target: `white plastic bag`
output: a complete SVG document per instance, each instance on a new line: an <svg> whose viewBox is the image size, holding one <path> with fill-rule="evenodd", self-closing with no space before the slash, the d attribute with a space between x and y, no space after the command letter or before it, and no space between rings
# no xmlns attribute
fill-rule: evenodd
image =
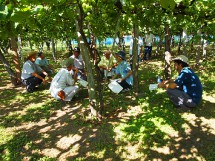
<svg viewBox="0 0 215 161"><path fill-rule="evenodd" d="M88 82L82 79L79 79L78 82L80 84L84 87L87 87L88 83Z"/></svg>
<svg viewBox="0 0 215 161"><path fill-rule="evenodd" d="M116 80L111 80L111 83L108 84L108 87L115 93L120 93L118 92L122 91L123 87L116 81L119 79L114 79Z"/></svg>
<svg viewBox="0 0 215 161"><path fill-rule="evenodd" d="M150 92L151 91L157 89L158 88L158 84L150 84L149 87Z"/></svg>

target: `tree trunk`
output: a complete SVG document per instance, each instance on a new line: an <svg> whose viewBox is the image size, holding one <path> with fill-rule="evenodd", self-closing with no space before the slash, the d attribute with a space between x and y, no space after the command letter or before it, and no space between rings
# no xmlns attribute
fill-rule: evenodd
<svg viewBox="0 0 215 161"><path fill-rule="evenodd" d="M7 71L10 76L12 84L15 86L17 82L16 81L16 75L15 75L13 70L12 70L10 65L4 56L0 48L0 59L2 62Z"/></svg>
<svg viewBox="0 0 215 161"><path fill-rule="evenodd" d="M201 48L202 45L201 40L201 33L200 29L197 33L197 38L198 42L197 40L198 44L197 42L198 46L197 44L196 56L195 67L197 67L198 68L200 64L199 62L200 62Z"/></svg>
<svg viewBox="0 0 215 161"><path fill-rule="evenodd" d="M16 41L15 36L11 36L11 40L10 41L11 45L11 49L13 52L12 51L13 55L13 60L15 68L16 74L16 84L12 84L15 85L21 84L21 70L20 65L19 56L17 52L17 45Z"/></svg>
<svg viewBox="0 0 215 161"><path fill-rule="evenodd" d="M163 36L161 34L159 42L159 50L162 50L163 42Z"/></svg>
<svg viewBox="0 0 215 161"><path fill-rule="evenodd" d="M171 53L171 46L170 48L171 43L171 39L170 30L169 26L165 26L165 51L167 51Z"/></svg>
<svg viewBox="0 0 215 161"><path fill-rule="evenodd" d="M206 60L207 50L206 51L207 47L207 40L204 39L203 42L203 61L205 61Z"/></svg>
<svg viewBox="0 0 215 161"><path fill-rule="evenodd" d="M56 53L55 42L53 38L51 39L52 49L52 55L55 62L56 62Z"/></svg>
<svg viewBox="0 0 215 161"><path fill-rule="evenodd" d="M91 114L100 120L101 118L101 109L98 100L97 101L98 97L96 91L97 91L95 83L94 74L95 76L95 67L92 62L90 58L90 55L92 55L90 48L83 30L84 12L81 4L79 2L77 11L79 14L76 21L76 30L78 35L78 39L80 46L84 62L85 62L85 67L87 71L88 89Z"/></svg>
<svg viewBox="0 0 215 161"><path fill-rule="evenodd" d="M159 35L159 41L157 43L156 52L156 56L160 55L159 54L159 51L162 50L162 44L163 36L161 35Z"/></svg>
<svg viewBox="0 0 215 161"><path fill-rule="evenodd" d="M139 89L138 74L139 61L138 58L138 51L139 35L138 26L136 22L135 21L133 25L134 33L133 49L132 53L133 51L132 55L133 55L132 59L133 57L132 62L132 73L134 80L134 87L135 95L138 95Z"/></svg>
<svg viewBox="0 0 215 161"><path fill-rule="evenodd" d="M33 46L31 42L30 38L27 38L30 40L28 40L31 51L33 51Z"/></svg>
<svg viewBox="0 0 215 161"><path fill-rule="evenodd" d="M69 40L66 40L66 43L67 51L72 52L73 48L72 49L72 45L70 38Z"/></svg>
<svg viewBox="0 0 215 161"><path fill-rule="evenodd" d="M171 77L171 65L170 67L171 56L170 41L170 30L169 26L166 26L165 29L165 66L164 71L165 75L165 79L169 80Z"/></svg>
<svg viewBox="0 0 215 161"><path fill-rule="evenodd" d="M182 39L182 35L180 33L179 37L178 48L178 53L182 52L181 51L181 47Z"/></svg>
<svg viewBox="0 0 215 161"><path fill-rule="evenodd" d="M190 50L193 51L194 49L194 43L193 38L192 38L190 46Z"/></svg>
<svg viewBox="0 0 215 161"><path fill-rule="evenodd" d="M187 36L187 32L184 28L183 33L182 39L183 45L183 55L187 56L188 55L187 50L187 38L188 40Z"/></svg>
<svg viewBox="0 0 215 161"><path fill-rule="evenodd" d="M171 53L168 51L166 51L165 54L165 70L164 68L165 79L167 80L171 79L171 68L170 63L171 65L170 61L171 63Z"/></svg>
<svg viewBox="0 0 215 161"><path fill-rule="evenodd" d="M22 40L19 34L18 39L18 43L17 41L18 49L18 53L21 58L22 63L24 63L24 58L22 52Z"/></svg>

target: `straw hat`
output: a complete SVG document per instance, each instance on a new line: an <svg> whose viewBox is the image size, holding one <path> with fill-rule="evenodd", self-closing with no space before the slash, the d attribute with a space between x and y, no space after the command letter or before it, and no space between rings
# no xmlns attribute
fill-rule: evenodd
<svg viewBox="0 0 215 161"><path fill-rule="evenodd" d="M175 60L179 60L187 64L190 64L188 62L188 58L187 57L183 55L180 55L178 56L172 60L174 61Z"/></svg>

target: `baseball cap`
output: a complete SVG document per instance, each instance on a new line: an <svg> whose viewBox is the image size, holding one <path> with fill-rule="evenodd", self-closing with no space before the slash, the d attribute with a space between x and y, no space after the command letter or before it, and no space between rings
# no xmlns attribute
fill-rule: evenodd
<svg viewBox="0 0 215 161"><path fill-rule="evenodd" d="M188 58L187 57L183 55L181 55L177 56L177 57L173 59L173 61L178 60L179 60L187 64L190 64L188 62Z"/></svg>
<svg viewBox="0 0 215 161"><path fill-rule="evenodd" d="M38 57L39 57L44 53L40 51L39 53L38 51Z"/></svg>
<svg viewBox="0 0 215 161"><path fill-rule="evenodd" d="M74 50L74 51L79 52L80 52L80 48L79 47L75 47Z"/></svg>

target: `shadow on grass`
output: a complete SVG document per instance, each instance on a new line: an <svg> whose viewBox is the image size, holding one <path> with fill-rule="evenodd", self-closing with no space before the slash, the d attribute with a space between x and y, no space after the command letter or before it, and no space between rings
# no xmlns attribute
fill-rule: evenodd
<svg viewBox="0 0 215 161"><path fill-rule="evenodd" d="M20 126L15 132L13 138L0 145L0 160L87 160L91 161L96 160L170 160L214 160L214 154L215 148L214 146L215 138L211 128L204 119L214 119L214 104L203 99L202 105L188 113L177 111L166 97L165 93L158 91L149 92L148 87L149 83L154 83L158 74L157 70L150 70L150 65L145 63L141 78L140 90L143 94L136 100L132 99L131 93L124 93L117 95L107 92L105 95L106 111L104 119L102 123L93 122L88 120L86 115L89 111L86 107L88 103L86 100L79 100L70 104L61 103L56 101L50 97L47 97L47 92L37 92L30 94L22 93L19 100L19 105L17 111L25 109L25 106L32 103L36 104L35 108L27 108L24 114L15 115L8 120L6 118L10 110L7 105L14 105L13 99L17 99L17 91L7 91L9 96L9 102L2 100L4 106L1 119L2 121L1 126L7 127ZM123 117L118 117L122 112L126 113L129 110L135 109L138 104L142 110L136 115L132 116L127 115ZM133 146L137 146L137 150L131 150ZM120 128L120 133L116 131L116 127ZM41 102L45 103L37 106ZM24 127L23 123L28 124ZM126 158L131 157L132 159ZM136 156L133 155L140 154Z"/></svg>
<svg viewBox="0 0 215 161"><path fill-rule="evenodd" d="M0 150L2 154L0 158L4 160L6 157L8 161L9 160L23 160L23 158L27 158L31 160L35 160L48 158L49 160L52 158L62 160L74 160L78 158L84 158L84 160L98 160L99 157L104 158L116 158L113 160L120 160L120 156L116 154L115 155L116 147L114 139L115 135L113 131L113 126L107 123L101 124L93 124L87 121L81 115L77 114L80 113L82 109L77 107L74 105L68 105L67 110L58 110L60 116L53 116L48 119L43 124L39 125L35 125L30 128L24 128L20 129L14 137L6 143L0 146ZM97 153L101 153L102 157L97 155Z"/></svg>

